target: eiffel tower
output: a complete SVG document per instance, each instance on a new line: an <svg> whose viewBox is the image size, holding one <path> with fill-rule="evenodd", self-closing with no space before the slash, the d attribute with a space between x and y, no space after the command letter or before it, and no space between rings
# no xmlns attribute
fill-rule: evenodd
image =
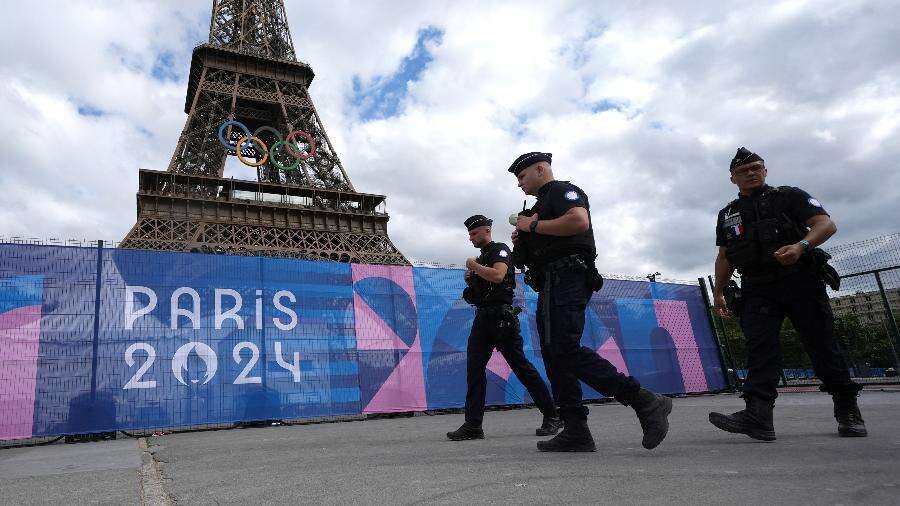
<svg viewBox="0 0 900 506"><path fill-rule="evenodd" d="M287 23L283 0L214 0L208 42L193 49L185 106L188 116L166 172L140 169L137 197L137 221L122 242L120 247L176 251L197 251L378 264L410 264L388 238L385 196L357 192L337 156L307 91L314 75L310 66L297 60ZM255 171L255 181L222 177L227 157L238 156L249 175Z"/></svg>

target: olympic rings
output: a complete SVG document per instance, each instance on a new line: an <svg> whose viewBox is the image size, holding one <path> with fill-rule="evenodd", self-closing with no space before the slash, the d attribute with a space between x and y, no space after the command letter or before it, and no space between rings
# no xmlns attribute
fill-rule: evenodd
<svg viewBox="0 0 900 506"><path fill-rule="evenodd" d="M225 122L219 127L218 132L218 138L223 146L227 149L231 150L235 150L236 145L232 145L231 142L225 139L224 136L225 129L229 126L233 125L238 127L242 132L244 137L251 137L251 134L248 128L240 122L231 120Z"/></svg>
<svg viewBox="0 0 900 506"><path fill-rule="evenodd" d="M257 144L259 152L263 153L263 157L258 161L252 163L243 157L241 150L237 150L237 158L243 163L251 167L258 167L264 164L268 160L269 156L268 148L262 140L257 137L253 136L248 139L246 136L242 136L238 142L238 146L244 146L246 141Z"/></svg>
<svg viewBox="0 0 900 506"><path fill-rule="evenodd" d="M267 131L271 133L280 141L283 139L281 133L273 127L267 126L262 126L258 128L252 135L258 137L261 132Z"/></svg>
<svg viewBox="0 0 900 506"><path fill-rule="evenodd" d="M271 146L270 153L272 154L271 159L274 165L281 170L288 172L297 169L302 159L295 157L295 162L292 164L287 166L280 163L275 156L276 150L282 147L287 145L284 141L280 140Z"/></svg>
<svg viewBox="0 0 900 506"><path fill-rule="evenodd" d="M230 152L234 152L242 163L251 167L260 167L270 160L274 166L283 171L292 171L298 168L301 161L309 159L315 156L317 147L314 136L302 130L294 130L284 139L278 130L270 126L262 126L256 129L252 134L247 126L237 120L229 120L222 123L218 130L218 141ZM225 130L230 126L235 126L239 131L239 137L236 143L225 138ZM264 132L272 134L277 140L269 148L259 136ZM252 149L258 153L262 153L262 157L254 162L241 151ZM295 160L293 164L285 164L280 162L278 158L285 159L284 152ZM307 151L299 151L303 143L308 145ZM294 140L298 137L302 137L302 141Z"/></svg>
<svg viewBox="0 0 900 506"><path fill-rule="evenodd" d="M304 160L314 155L316 148L315 139L309 134L301 130L298 130L291 132L285 140L285 146L289 154L294 157ZM308 142L310 151L306 153L297 153L292 149L291 140L298 135L305 138Z"/></svg>

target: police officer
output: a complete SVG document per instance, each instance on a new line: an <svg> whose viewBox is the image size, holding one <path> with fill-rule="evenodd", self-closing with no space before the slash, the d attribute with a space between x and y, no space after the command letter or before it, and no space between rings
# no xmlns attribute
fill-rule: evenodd
<svg viewBox="0 0 900 506"><path fill-rule="evenodd" d="M672 408L672 401L642 388L636 379L619 373L611 363L580 343L585 322L585 310L593 291L599 290L602 280L594 265L596 252L587 196L580 188L568 182L555 180L551 168L552 154L532 152L519 156L508 169L518 180L518 185L526 194L537 196L537 202L531 210L520 214L512 238L518 252L525 249L524 259L516 258L527 265L530 285L539 293L537 325L549 378L564 426L564 430L550 440L537 442L540 451L595 451L595 445L587 424L588 409L583 405L580 380L605 396L612 397L635 410L643 431L643 446L650 450L661 443L668 431L668 416Z"/></svg>
<svg viewBox="0 0 900 506"><path fill-rule="evenodd" d="M821 250L812 251L836 232L836 226L819 202L801 189L787 186L773 187L766 184L767 172L764 159L741 146L730 164L731 180L739 189L739 196L718 213L716 233L719 250L715 263L714 305L721 316L731 316L724 297L726 286L736 268L741 274L741 302L731 307L740 313L740 324L747 343L749 372L742 392L747 408L730 415L711 413L709 417L711 424L725 431L745 434L752 438L767 441L775 440L773 409L777 393L776 387L782 366L779 339L780 328L786 315L790 319L811 359L814 370L823 383L821 390L831 393L834 401L834 412L840 436L866 436L867 432L856 401L861 386L851 381L847 365L837 349L833 334L833 317L824 283L819 274L822 265L814 260Z"/></svg>
<svg viewBox="0 0 900 506"><path fill-rule="evenodd" d="M543 423L536 431L536 436L554 435L562 426L550 392L537 371L525 356L517 317L519 310L512 305L515 288L515 270L511 264L511 252L506 244L493 242L491 232L492 221L482 215L475 215L464 221L472 244L481 251L480 257L467 258L465 277L468 286L464 293L465 300L477 307L467 346L467 391L465 405L465 422L458 430L446 433L448 438L455 441L485 438L482 428L487 381L485 369L494 349L499 351L515 374L528 391L543 415Z"/></svg>

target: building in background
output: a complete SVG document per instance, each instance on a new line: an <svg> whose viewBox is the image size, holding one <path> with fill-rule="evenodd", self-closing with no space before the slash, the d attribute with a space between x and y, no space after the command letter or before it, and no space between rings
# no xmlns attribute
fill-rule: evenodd
<svg viewBox="0 0 900 506"><path fill-rule="evenodd" d="M859 291L853 294L831 298L832 308L836 317L846 316L856 314L861 324L882 324L888 322L888 315L885 309L880 292L876 291ZM900 288L885 289L888 301L895 318L900 314Z"/></svg>

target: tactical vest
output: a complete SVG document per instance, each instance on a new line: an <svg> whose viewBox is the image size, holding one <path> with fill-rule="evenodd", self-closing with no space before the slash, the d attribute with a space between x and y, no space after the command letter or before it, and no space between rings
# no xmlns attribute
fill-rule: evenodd
<svg viewBox="0 0 900 506"><path fill-rule="evenodd" d="M587 230L572 236L553 236L519 231L519 236L524 246L522 250L527 259L524 263L528 264L529 268L539 267L549 262L569 255L576 254L582 255L588 260L593 260L596 256L596 248L592 225ZM530 211L529 215L537 213L540 220L552 220L560 217L560 215L553 215L545 210L546 199L540 199ZM556 185L568 183L568 181L552 181L545 184ZM552 189L552 187L545 196L546 197Z"/></svg>
<svg viewBox="0 0 900 506"><path fill-rule="evenodd" d="M492 283L482 278L476 274L473 274L473 286L476 292L480 294L478 306L487 306L507 304L511 304L514 298L515 286L515 269L510 265L503 280L499 283ZM490 262L490 258L494 245L492 248L482 252L476 261L481 265L488 267L493 267Z"/></svg>
<svg viewBox="0 0 900 506"><path fill-rule="evenodd" d="M762 194L746 199L735 199L725 209L722 226L726 235L725 254L731 266L739 271L746 279L776 278L780 275L795 271L803 265L801 262L791 266L782 266L774 257L774 252L784 246L795 243L802 239L808 230L804 224L797 224L787 215L788 207L788 187L775 187L765 190Z"/></svg>

